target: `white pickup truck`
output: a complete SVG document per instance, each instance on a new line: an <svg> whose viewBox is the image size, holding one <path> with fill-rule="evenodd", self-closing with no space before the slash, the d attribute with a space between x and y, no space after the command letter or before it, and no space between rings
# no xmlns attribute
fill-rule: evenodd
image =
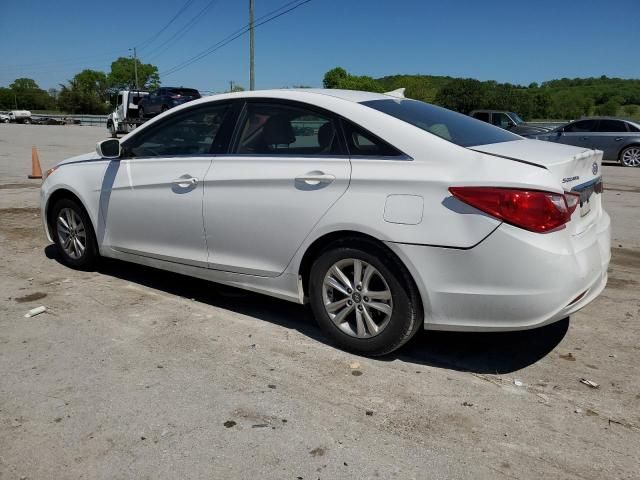
<svg viewBox="0 0 640 480"><path fill-rule="evenodd" d="M118 133L124 134L131 131L145 121L139 117L138 106L141 99L149 95L147 91L133 90L122 90L117 93L116 108L107 118L107 128L110 132L112 137L116 137Z"/></svg>

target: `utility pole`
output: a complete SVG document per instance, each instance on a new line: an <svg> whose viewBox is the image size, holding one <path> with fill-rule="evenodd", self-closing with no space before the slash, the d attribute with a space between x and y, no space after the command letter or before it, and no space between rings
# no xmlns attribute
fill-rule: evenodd
<svg viewBox="0 0 640 480"><path fill-rule="evenodd" d="M233 92L233 82L232 80L230 81L229 82L230 87L229 92Z"/></svg>
<svg viewBox="0 0 640 480"><path fill-rule="evenodd" d="M137 56L136 47L133 48L134 56L134 66L135 78L135 82L136 90L138 90L138 82L137 63Z"/></svg>
<svg viewBox="0 0 640 480"><path fill-rule="evenodd" d="M255 43L254 38L254 0L249 0L249 14L250 36L250 90L255 90L255 83L254 60L254 47Z"/></svg>

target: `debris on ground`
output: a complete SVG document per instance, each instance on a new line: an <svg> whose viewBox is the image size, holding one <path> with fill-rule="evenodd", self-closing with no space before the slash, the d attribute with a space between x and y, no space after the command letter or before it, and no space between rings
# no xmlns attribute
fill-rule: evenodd
<svg viewBox="0 0 640 480"><path fill-rule="evenodd" d="M580 383L582 383L590 387L595 389L599 388L599 384L593 381L584 378L580 378Z"/></svg>
<svg viewBox="0 0 640 480"><path fill-rule="evenodd" d="M581 408L576 408L575 410L575 414L576 413L580 414L584 412L583 411Z"/></svg>
<svg viewBox="0 0 640 480"><path fill-rule="evenodd" d="M45 312L47 310L45 306L39 306L28 311L24 316L26 318L30 318Z"/></svg>
<svg viewBox="0 0 640 480"><path fill-rule="evenodd" d="M462 404L463 406L472 407L473 405L474 404L466 401L465 400Z"/></svg>
<svg viewBox="0 0 640 480"><path fill-rule="evenodd" d="M236 422L232 420L227 420L229 421L225 421L223 425L227 428L230 428L236 425L237 424Z"/></svg>
<svg viewBox="0 0 640 480"><path fill-rule="evenodd" d="M569 361L575 361L576 359L576 357L570 352L564 355L559 355L560 358Z"/></svg>
<svg viewBox="0 0 640 480"><path fill-rule="evenodd" d="M359 370L354 370L351 372L353 376L359 376L363 375L363 372Z"/></svg>
<svg viewBox="0 0 640 480"><path fill-rule="evenodd" d="M350 364L350 368L353 369L359 369L361 365L360 364L359 362L353 362Z"/></svg>
<svg viewBox="0 0 640 480"><path fill-rule="evenodd" d="M366 410L365 413L368 416L372 416L374 412L371 410Z"/></svg>
<svg viewBox="0 0 640 480"><path fill-rule="evenodd" d="M524 384L521 380L515 379L514 378L514 382L513 382L515 386L520 387L524 386Z"/></svg>

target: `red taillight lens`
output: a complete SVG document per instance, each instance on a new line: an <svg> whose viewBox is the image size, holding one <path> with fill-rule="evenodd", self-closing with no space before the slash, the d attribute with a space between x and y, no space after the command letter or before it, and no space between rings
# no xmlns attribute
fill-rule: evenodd
<svg viewBox="0 0 640 480"><path fill-rule="evenodd" d="M580 196L574 204L575 195L571 194L571 208L567 196L558 193L529 190L489 187L450 187L449 191L458 199L490 215L516 226L533 232L542 233L554 230L564 225L571 219L571 215L579 203Z"/></svg>
<svg viewBox="0 0 640 480"><path fill-rule="evenodd" d="M565 192L565 198L568 210L570 216L574 212L580 203L580 194L571 193L567 192L566 194Z"/></svg>

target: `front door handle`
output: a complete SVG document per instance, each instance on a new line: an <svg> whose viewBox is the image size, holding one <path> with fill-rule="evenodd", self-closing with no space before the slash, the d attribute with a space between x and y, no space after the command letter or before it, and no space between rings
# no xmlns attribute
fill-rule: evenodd
<svg viewBox="0 0 640 480"><path fill-rule="evenodd" d="M616 136L615 141L622 141L624 137L617 137Z"/></svg>
<svg viewBox="0 0 640 480"><path fill-rule="evenodd" d="M178 186L182 188L186 188L197 185L198 181L198 178L189 176L190 175L185 175L172 181L173 184Z"/></svg>
<svg viewBox="0 0 640 480"><path fill-rule="evenodd" d="M335 175L328 174L318 171L313 171L295 178L295 182L303 182L309 185L328 184L332 183L335 179Z"/></svg>
<svg viewBox="0 0 640 480"><path fill-rule="evenodd" d="M581 137L582 140L587 140L590 138L588 137L584 136L586 137Z"/></svg>

